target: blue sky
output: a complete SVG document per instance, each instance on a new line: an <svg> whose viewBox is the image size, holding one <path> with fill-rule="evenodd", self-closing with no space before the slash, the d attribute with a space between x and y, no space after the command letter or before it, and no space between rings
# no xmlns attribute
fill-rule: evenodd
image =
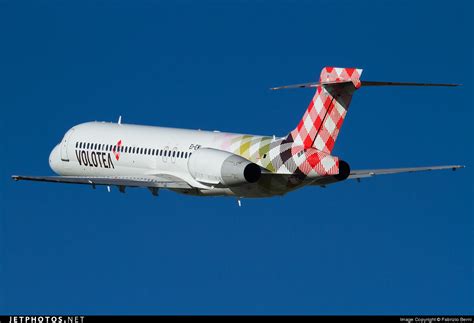
<svg viewBox="0 0 474 323"><path fill-rule="evenodd" d="M473 314L473 129L473 1L198 1L78 1L0 1L0 92L2 151L1 166L0 313L227 314ZM387 176L335 185L325 189L309 187L280 198L244 201L241 209L233 198L196 198L163 191L157 199L145 190L129 190L125 195L100 188L10 181L11 174L51 175L47 160L50 151L72 125L91 120L115 121L122 114L123 122L282 136L296 126L313 94L311 90L268 91L271 86L316 80L323 66L360 67L365 80L455 82L464 84L458 88L368 88L357 91L333 153L347 160L354 169L456 164L468 165L464 170Z"/></svg>

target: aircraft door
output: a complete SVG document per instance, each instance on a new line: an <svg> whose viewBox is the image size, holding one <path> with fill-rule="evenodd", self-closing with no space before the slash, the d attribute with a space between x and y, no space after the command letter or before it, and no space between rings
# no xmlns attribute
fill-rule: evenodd
<svg viewBox="0 0 474 323"><path fill-rule="evenodd" d="M61 147L60 152L62 162L63 161L69 161L68 153L68 149L69 139L74 130L72 129L65 134L65 135L61 143Z"/></svg>

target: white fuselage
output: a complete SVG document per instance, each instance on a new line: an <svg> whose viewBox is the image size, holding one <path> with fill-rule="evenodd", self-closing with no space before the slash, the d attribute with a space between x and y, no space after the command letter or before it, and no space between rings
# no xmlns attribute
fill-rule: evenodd
<svg viewBox="0 0 474 323"><path fill-rule="evenodd" d="M264 191L254 185L245 185L241 187L231 189L197 181L190 173L188 167L188 161L192 153L202 147L218 149L231 152L229 144L233 138L240 138L246 135L206 131L111 123L103 122L89 122L75 126L68 131L61 142L52 151L49 160L50 165L53 171L62 176L137 176L170 175L175 176L189 183L197 191L184 193L212 195L227 195L262 196L275 195ZM256 140L261 140L266 138L273 142L281 139L259 136L250 136Z"/></svg>

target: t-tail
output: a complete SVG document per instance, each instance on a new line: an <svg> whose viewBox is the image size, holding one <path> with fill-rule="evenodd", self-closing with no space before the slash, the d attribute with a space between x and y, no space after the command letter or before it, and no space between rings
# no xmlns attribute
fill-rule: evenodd
<svg viewBox="0 0 474 323"><path fill-rule="evenodd" d="M363 70L355 68L324 67L321 72L319 82L299 84L272 88L272 90L276 90L288 88L316 88L316 92L301 120L296 128L290 132L285 141L286 142L293 142L306 148L312 147L327 154L331 154L348 110L354 92L362 86L380 86L384 85L393 86L403 85L412 86L457 86L458 84L423 83L401 82L384 82L362 81L360 79Z"/></svg>

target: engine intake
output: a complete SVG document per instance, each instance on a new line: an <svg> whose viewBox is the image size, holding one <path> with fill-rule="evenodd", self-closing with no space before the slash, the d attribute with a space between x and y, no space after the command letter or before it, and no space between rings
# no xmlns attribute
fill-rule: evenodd
<svg viewBox="0 0 474 323"><path fill-rule="evenodd" d="M222 184L228 186L233 186L248 183L255 183L260 179L261 173L261 167L240 156L221 150L210 148L201 148L192 153L188 161L188 168L190 173L197 181L209 184Z"/></svg>

